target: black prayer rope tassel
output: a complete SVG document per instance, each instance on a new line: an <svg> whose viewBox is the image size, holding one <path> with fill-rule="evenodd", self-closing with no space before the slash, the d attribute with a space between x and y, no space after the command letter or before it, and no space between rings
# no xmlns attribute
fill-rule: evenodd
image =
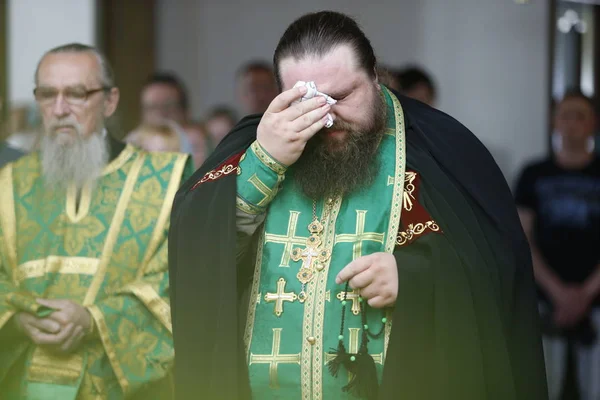
<svg viewBox="0 0 600 400"><path fill-rule="evenodd" d="M352 377L348 385L343 388L344 391L348 391L360 398L371 400L378 399L378 394L379 386L377 378L377 373L375 363L371 355L366 352L360 351L355 357L355 361L353 362Z"/></svg>
<svg viewBox="0 0 600 400"><path fill-rule="evenodd" d="M342 310L341 323L338 344L337 349L332 349L332 351L335 351L335 357L329 361L328 366L330 373L333 377L337 377L339 372L340 366L344 365L348 369L350 362L350 355L348 354L344 344L343 337L345 321L346 298L346 294L348 291L348 283L346 283L345 291L343 300L342 305Z"/></svg>
<svg viewBox="0 0 600 400"><path fill-rule="evenodd" d="M379 387L375 363L368 350L369 334L367 323L366 310L366 305L361 306L361 321L363 326L359 350L357 354L348 354L344 345L343 337L345 322L346 300L346 295L350 284L346 283L342 305L342 313L339 340L336 355L329 363L329 370L333 377L337 377L342 364L351 375L350 383L342 388L343 391L351 393L361 398L371 400L377 400Z"/></svg>

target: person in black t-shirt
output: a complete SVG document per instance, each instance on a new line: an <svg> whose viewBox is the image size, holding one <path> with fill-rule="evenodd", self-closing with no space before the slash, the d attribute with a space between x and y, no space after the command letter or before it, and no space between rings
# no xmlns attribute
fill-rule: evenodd
<svg viewBox="0 0 600 400"><path fill-rule="evenodd" d="M600 399L600 341L595 338L600 331L600 157L594 152L593 137L596 121L592 100L578 92L568 92L556 108L554 118L553 156L545 160L528 165L520 176L516 190L516 200L524 229L531 246L535 276L540 294L540 311L544 324L544 348L550 400L558 399L562 392L566 374L568 345L572 342L577 368L577 379L581 400Z"/></svg>

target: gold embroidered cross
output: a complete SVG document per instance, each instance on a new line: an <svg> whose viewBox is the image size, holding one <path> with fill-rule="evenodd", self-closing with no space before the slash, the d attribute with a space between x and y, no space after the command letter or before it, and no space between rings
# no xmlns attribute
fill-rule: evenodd
<svg viewBox="0 0 600 400"><path fill-rule="evenodd" d="M306 244L307 237L297 236L295 234L299 217L301 213L298 211L290 211L290 216L287 229L287 233L283 235L265 233L265 243L272 243L283 244L284 247L282 256L279 267L289 267L290 257L294 245L300 246Z"/></svg>
<svg viewBox="0 0 600 400"><path fill-rule="evenodd" d="M281 338L281 333L283 328L273 328L273 333L272 350L270 354L258 355L251 353L250 356L249 365L256 364L269 364L269 369L270 387L274 389L278 388L278 364L296 364L300 365L301 358L300 353L294 354L280 354Z"/></svg>
<svg viewBox="0 0 600 400"><path fill-rule="evenodd" d="M362 256L362 246L364 241L370 241L383 244L384 240L384 233L365 232L366 217L367 211L365 210L356 210L357 215L356 230L354 234L344 234L336 235L335 243L353 243L353 259L356 259Z"/></svg>
<svg viewBox="0 0 600 400"><path fill-rule="evenodd" d="M275 302L274 310L274 314L279 318L283 312L283 305L285 301L293 302L298 298L296 294L292 292L288 293L285 293L285 289L286 281L284 278L280 278L277 282L277 289L276 293L266 293L264 298L267 303Z"/></svg>
<svg viewBox="0 0 600 400"><path fill-rule="evenodd" d="M272 201L275 196L276 192L264 183L260 179L255 173L247 181L252 184L264 197L257 203L258 206L263 207L267 205Z"/></svg>
<svg viewBox="0 0 600 400"><path fill-rule="evenodd" d="M348 328L349 332L349 337L348 354L357 354L359 350L359 344L360 332L361 328ZM383 365L383 353L376 354L370 354L376 364ZM325 366L336 357L336 353L329 353L325 352ZM348 371L348 381L350 381L352 377L351 373Z"/></svg>
<svg viewBox="0 0 600 400"><path fill-rule="evenodd" d="M354 315L359 315L361 310L360 292L359 288L346 293L343 291L339 292L336 296L339 301L344 301L344 294L346 299L347 300L352 300L352 305L351 310Z"/></svg>

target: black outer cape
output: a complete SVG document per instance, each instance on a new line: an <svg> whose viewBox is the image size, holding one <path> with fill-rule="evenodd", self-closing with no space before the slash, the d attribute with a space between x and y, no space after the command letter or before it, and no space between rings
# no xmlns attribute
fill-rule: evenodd
<svg viewBox="0 0 600 400"><path fill-rule="evenodd" d="M433 304L428 294L413 290L405 300L414 302L418 315L413 313L414 323L407 322L406 307L395 307L394 320L379 398L417 400L508 400L506 393L519 400L546 400L547 393L530 253L508 185L489 152L469 130L449 116L413 100L398 95L404 110L406 123L407 159L411 162L411 147L416 147L438 167L445 180L451 180L471 206L486 221L486 229L495 238L494 253L504 261L502 269L491 273L501 300L481 314L498 313L492 317L502 321L499 331L487 338L491 354L497 349L495 340L500 337L509 366L485 365L485 379L456 360L443 358L456 353L456 349L440 349L433 343L435 324L419 323L434 318L436 310L418 304ZM236 267L236 228L235 215L236 177L235 173L214 181L203 183L191 192L192 186L208 172L232 156L246 149L255 140L260 114L244 118L223 141L205 163L179 190L173 207L169 240L169 257L172 316L176 354L174 378L177 400L198 399L251 399L242 336L242 322L247 310L241 305L240 294L247 288L254 264L251 260ZM462 210L450 198L445 200L460 219ZM446 181L430 182L443 193ZM443 366L444 376L435 373L434 365ZM459 309L448 317L461 321ZM494 385L508 386L507 390L495 390ZM406 350L412 346L424 351ZM486 338L482 329L482 344ZM400 273L401 292L403 287Z"/></svg>

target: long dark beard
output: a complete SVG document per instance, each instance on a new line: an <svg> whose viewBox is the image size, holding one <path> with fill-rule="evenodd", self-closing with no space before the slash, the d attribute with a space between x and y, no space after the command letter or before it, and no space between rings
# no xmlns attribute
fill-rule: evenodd
<svg viewBox="0 0 600 400"><path fill-rule="evenodd" d="M370 123L358 132L356 125L337 120L331 128L322 130L309 140L302 155L293 168L293 179L307 197L318 199L331 195L344 195L361 189L371 184L378 173L379 165L376 161L378 148L386 127L386 105L383 97L378 91L375 95L373 113ZM328 130L344 130L348 134L342 139L330 138L324 133Z"/></svg>

